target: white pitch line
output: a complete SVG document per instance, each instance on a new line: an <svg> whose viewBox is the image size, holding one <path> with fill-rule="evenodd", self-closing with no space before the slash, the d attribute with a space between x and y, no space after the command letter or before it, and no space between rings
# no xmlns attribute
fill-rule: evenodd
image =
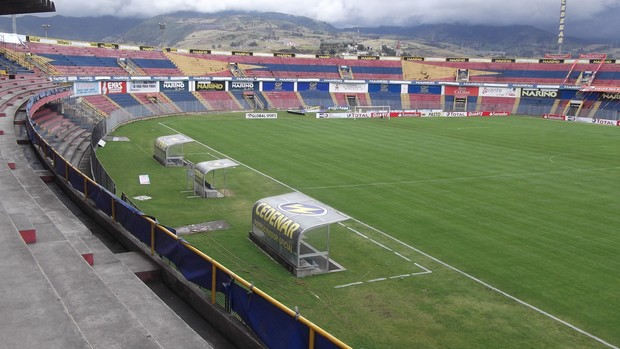
<svg viewBox="0 0 620 349"><path fill-rule="evenodd" d="M388 234L373 227L359 220L349 216L351 220L355 221L364 226L379 233L424 256L492 290L516 302L533 310L558 322L612 349L620 349L620 348L588 332L541 309L503 291L483 281L424 252L393 237ZM551 174L555 173L559 174L571 172L620 169L620 167L609 167L611 168L590 169L578 170L580 169L561 171L555 171L543 173L517 174L513 175L481 176L483 177L463 177L463 179L477 179L519 176ZM227 157L245 167L280 184L285 187L296 192L300 191L282 182L224 154L200 142L195 142L219 154ZM424 180L422 181L412 181L408 183L436 182L442 180ZM179 133L181 132L160 122L159 124L175 132ZM339 186L325 188L338 188ZM353 283L349 285L355 285L360 283ZM303 188L306 189L317 189L315 188ZM445 181L451 181L447 178ZM403 184L408 182L399 182ZM355 187L360 185L351 185Z"/></svg>
<svg viewBox="0 0 620 349"><path fill-rule="evenodd" d="M358 284L363 284L363 282L356 282L352 283L343 285L336 286L333 288L343 288L351 286L360 285Z"/></svg>
<svg viewBox="0 0 620 349"><path fill-rule="evenodd" d="M353 228L347 226L347 230L348 229L352 231L358 235L366 239L370 239L367 236L362 233L358 231Z"/></svg>
<svg viewBox="0 0 620 349"><path fill-rule="evenodd" d="M393 250L386 246L373 239L370 239L370 241L383 248L391 252L393 251Z"/></svg>
<svg viewBox="0 0 620 349"><path fill-rule="evenodd" d="M428 269L417 263L415 263L413 264L420 268L424 270L427 273L432 273L432 271Z"/></svg>
<svg viewBox="0 0 620 349"><path fill-rule="evenodd" d="M394 252L395 254L400 257L404 259L409 262L413 261L412 260L399 253L395 251ZM417 263L416 264L417 266Z"/></svg>
<svg viewBox="0 0 620 349"><path fill-rule="evenodd" d="M590 338L612 349L620 349L620 348L566 321L561 319L556 316L545 311L516 297L511 295L506 292L483 281L447 263L442 261L435 257L401 241L378 229L371 226L352 217L349 218L354 221L355 221L364 226L379 233L396 242L434 261L439 264L460 274L488 288L493 291L514 301L559 323L572 329L577 332Z"/></svg>
<svg viewBox="0 0 620 349"><path fill-rule="evenodd" d="M251 170L289 189L296 192L300 192L299 191L288 185L262 172L243 163L215 149L210 147L204 143L197 141L193 141L196 143L203 146L208 149L216 153L226 157ZM180 131L173 128L160 122L159 124L164 127L168 128L174 132L180 133Z"/></svg>
<svg viewBox="0 0 620 349"><path fill-rule="evenodd" d="M368 280L365 282L356 282L348 284L342 285L334 286L334 288L342 288L354 286L361 285L365 283L372 283L376 282L387 281L397 279L402 279L406 277L410 277L428 274L432 273L432 271L428 270L429 269L423 267L416 263L414 264L419 267L425 271L407 274L403 274L389 277L385 277Z"/></svg>

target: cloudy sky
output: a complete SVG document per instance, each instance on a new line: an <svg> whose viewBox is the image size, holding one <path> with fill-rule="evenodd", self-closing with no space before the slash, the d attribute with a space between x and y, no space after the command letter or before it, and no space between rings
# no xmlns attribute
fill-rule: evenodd
<svg viewBox="0 0 620 349"><path fill-rule="evenodd" d="M557 31L561 4L561 0L426 0L232 0L53 0L56 6L57 14L69 16L96 16L111 15L123 17L150 17L183 10L205 12L214 12L226 10L249 10L279 12L310 17L340 27L419 24L436 23L465 23L474 24L483 23L496 25L513 24L531 24L546 29ZM605 25L593 31L600 32L610 31L620 15L620 0L567 0L567 34L579 30L590 30L594 23Z"/></svg>

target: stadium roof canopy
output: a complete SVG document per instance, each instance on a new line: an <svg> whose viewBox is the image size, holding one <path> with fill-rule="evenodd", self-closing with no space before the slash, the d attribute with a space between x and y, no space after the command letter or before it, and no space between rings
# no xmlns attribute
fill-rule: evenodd
<svg viewBox="0 0 620 349"><path fill-rule="evenodd" d="M0 15L26 14L27 13L52 12L56 11L53 1L49 0L3 0L0 9Z"/></svg>

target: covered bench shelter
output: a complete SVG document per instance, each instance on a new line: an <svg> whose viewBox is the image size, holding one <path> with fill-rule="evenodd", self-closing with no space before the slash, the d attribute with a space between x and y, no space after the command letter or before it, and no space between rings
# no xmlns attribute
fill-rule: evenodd
<svg viewBox="0 0 620 349"><path fill-rule="evenodd" d="M155 139L154 144L154 153L153 157L161 164L166 167L177 167L184 166L185 162L184 155L184 145L187 143L194 142L194 140L187 136L182 134L176 134L174 135L162 136Z"/></svg>
<svg viewBox="0 0 620 349"><path fill-rule="evenodd" d="M199 196L207 198L220 198L225 196L224 193L226 189L226 169L238 166L239 164L229 159L220 159L218 160L214 160L197 163L194 167L194 193ZM215 184L215 170L224 168L223 183L222 191L217 190ZM207 181L209 171L213 174L211 182Z"/></svg>
<svg viewBox="0 0 620 349"><path fill-rule="evenodd" d="M297 277L342 270L343 268L330 258L330 225L347 220L349 217L324 204L298 192L292 193L269 197L257 201L253 207L252 216L252 229L249 236L253 242L285 267Z"/></svg>

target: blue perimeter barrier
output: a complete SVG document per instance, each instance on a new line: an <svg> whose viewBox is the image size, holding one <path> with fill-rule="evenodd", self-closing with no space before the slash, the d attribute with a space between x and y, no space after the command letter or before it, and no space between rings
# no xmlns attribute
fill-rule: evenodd
<svg viewBox="0 0 620 349"><path fill-rule="evenodd" d="M56 176L64 179L77 191L81 193L103 212L151 249L151 254L157 254L172 263L187 280L211 292L211 303L220 305L228 311L237 315L270 349L313 349L350 348L350 347L294 311L285 306L192 246L186 241L178 237L173 229L161 225L83 174L65 159L44 139L37 133L30 118L37 108L50 101L58 99L58 94L67 92L67 88L59 88L42 92L29 100L26 110L29 120L27 127L29 137L33 145L38 147L42 154L49 159ZM216 302L216 294L224 295L224 302Z"/></svg>

